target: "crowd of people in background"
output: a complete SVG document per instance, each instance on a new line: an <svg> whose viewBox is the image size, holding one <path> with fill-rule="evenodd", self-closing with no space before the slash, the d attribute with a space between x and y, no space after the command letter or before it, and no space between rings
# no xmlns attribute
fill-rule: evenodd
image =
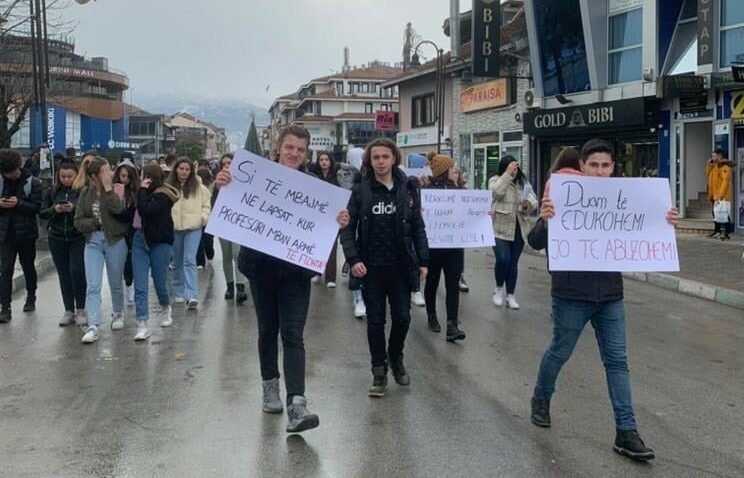
<svg viewBox="0 0 744 478"><path fill-rule="evenodd" d="M464 189L466 184L452 157L432 153L427 157L430 174L411 178L404 172L401 153L394 142L383 138L349 151L344 161L337 162L331 152L322 152L308 165L309 134L303 127L289 126L281 131L274 160L281 165L351 191L351 200L337 217L339 232L322 276L254 249L219 239L226 285L224 300L246 303L249 289L258 322L259 365L262 381L262 411L281 414L287 408L287 432L298 432L319 426L319 416L308 412L305 391L306 364L304 334L313 284L322 282L329 289L337 288L337 253L339 240L344 256L342 275L347 277L354 317L366 320L372 380L368 396L384 397L389 369L397 385L409 386L412 378L404 363L405 345L411 320L411 304L425 306L430 332L441 333L436 294L444 275L446 340L452 343L465 341L467 321L460 316L460 293L469 289L464 279L465 249L429 249L420 198L420 189ZM54 158L55 179L46 193L38 179L38 155L23 164L19 152L0 149L0 322L11 321L12 276L18 256L26 279L25 311L35 310L37 280L34 262L39 231L37 217L46 220L49 248L57 271L64 310L58 325L82 327L82 343L95 343L106 325L114 332L126 329L128 319L136 321L135 342L149 339L149 277L156 293L159 327L173 326L173 303L192 311L199 307L199 270L215 257L213 238L204 230L221 189L230 184L232 154L225 154L214 169L209 162L171 156L140 165L125 157L114 167L95 152L87 152L80 158ZM625 346L622 278L619 273L552 273L554 337L541 362L531 402L531 422L540 427L551 426L549 408L559 370L570 356L583 327L590 321L595 329L617 426L614 450L638 460L650 460L655 454L639 437L631 403ZM540 202L515 158L507 155L500 159L497 173L489 179L495 255L493 305L517 311L516 290L520 256L526 243L539 250L546 247L548 222L554 213L546 184L546 194ZM556 173L608 177L615 167L610 146L602 140L592 140L580 151L568 147L559 154L552 171ZM102 292L104 267L111 296L111 320L102 320ZM279 336L283 347L284 401L280 396ZM708 173L711 181L717 181L723 162L711 160ZM727 190L711 188L711 202L729 199ZM676 223L676 210L669 211L667 222ZM134 316L128 317L125 302L134 305ZM389 303L390 327L386 333L386 309ZM726 223L716 231L728 235Z"/></svg>

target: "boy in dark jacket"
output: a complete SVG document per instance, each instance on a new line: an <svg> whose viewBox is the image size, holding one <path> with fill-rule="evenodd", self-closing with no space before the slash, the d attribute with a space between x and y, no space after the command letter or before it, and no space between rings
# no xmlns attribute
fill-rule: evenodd
<svg viewBox="0 0 744 478"><path fill-rule="evenodd" d="M353 187L349 206L350 224L340 233L344 252L354 277L362 279L364 300L367 307L367 331L373 377L373 383L368 392L369 396L383 397L387 383L388 364L398 385L409 385L410 379L403 363L403 349L410 322L410 295L420 277L426 278L428 261L428 245L415 180L409 180L400 168L401 154L394 142L384 138L372 141L366 148L363 158L361 182ZM386 297L390 303L392 323L387 351L385 341L385 305Z"/></svg>
<svg viewBox="0 0 744 478"><path fill-rule="evenodd" d="M11 319L11 304L12 282L16 256L18 256L25 275L27 296L23 311L35 311L37 276L34 262L36 254L36 240L38 236L38 227L37 216L41 208L42 196L42 186L40 181L21 169L22 159L18 152L8 149L0 149L0 304L3 308L0 312L0 323L8 323Z"/></svg>
<svg viewBox="0 0 744 478"><path fill-rule="evenodd" d="M614 447L615 451L636 460L645 461L655 458L654 451L645 445L638 433L631 398L625 339L625 319L622 276L620 272L556 272L551 272L552 317L554 324L552 342L542 358L531 404L531 421L539 427L551 427L551 420L549 412L550 400L555 389L555 383L562 366L570 357L585 325L590 321L595 331L601 356L606 372L608 390L614 413L617 432ZM583 147L581 154L581 165L585 176L611 177L615 166L610 145L603 140L589 140ZM536 250L545 249L548 243L548 220L555 215L554 205L549 198L543 198L539 221L530 233L528 239L530 246ZM666 220L671 224L676 224L678 217L676 209L672 209L667 214Z"/></svg>

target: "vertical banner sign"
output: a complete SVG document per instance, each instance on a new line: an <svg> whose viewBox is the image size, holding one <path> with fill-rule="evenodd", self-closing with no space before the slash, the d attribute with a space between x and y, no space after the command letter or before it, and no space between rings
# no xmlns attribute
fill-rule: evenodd
<svg viewBox="0 0 744 478"><path fill-rule="evenodd" d="M476 190L444 189L421 189L422 210L429 247L435 249L492 247L495 243L492 227L492 223L489 213L492 199L490 191Z"/></svg>
<svg viewBox="0 0 744 478"><path fill-rule="evenodd" d="M705 65L713 63L713 48L714 20L716 16L714 14L714 0L698 0L697 30L698 50L698 65Z"/></svg>
<svg viewBox="0 0 744 478"><path fill-rule="evenodd" d="M472 31L472 75L480 77L499 77L499 70L500 29L501 21L500 0L473 0Z"/></svg>
<svg viewBox="0 0 744 478"><path fill-rule="evenodd" d="M244 150L238 150L231 165L232 182L221 189L206 228L206 232L316 272L323 273L339 229L336 219L341 210L346 209L351 192L306 174L278 164Z"/></svg>
<svg viewBox="0 0 744 478"><path fill-rule="evenodd" d="M668 180L661 178L602 178L567 175L552 175L551 180L550 197L555 207L555 216L550 220L548 229L549 237L548 247L549 267L550 271L575 271L636 272L679 271L679 261L674 227L666 223L666 214L671 207L671 197Z"/></svg>

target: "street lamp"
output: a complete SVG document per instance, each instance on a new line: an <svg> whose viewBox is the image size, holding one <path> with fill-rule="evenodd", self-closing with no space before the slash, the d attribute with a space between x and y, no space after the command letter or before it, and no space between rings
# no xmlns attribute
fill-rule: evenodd
<svg viewBox="0 0 744 478"><path fill-rule="evenodd" d="M444 64L443 57L445 51L433 42L428 40L423 40L416 45L411 63L412 66L421 66L418 50L424 43L432 46L436 49L437 55L436 59L435 90L435 114L437 125L437 154L441 153L441 138L443 134L444 98Z"/></svg>

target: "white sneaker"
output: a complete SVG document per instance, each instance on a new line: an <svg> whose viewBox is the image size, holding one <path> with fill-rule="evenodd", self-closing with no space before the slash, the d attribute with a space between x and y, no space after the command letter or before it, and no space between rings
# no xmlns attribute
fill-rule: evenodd
<svg viewBox="0 0 744 478"><path fill-rule="evenodd" d="M175 303L178 304L182 304L186 302L185 298L181 297L176 297L174 300Z"/></svg>
<svg viewBox="0 0 744 478"><path fill-rule="evenodd" d="M422 307L426 306L426 304L425 300L421 291L418 291L413 294L413 296L412 300L414 305Z"/></svg>
<svg viewBox="0 0 744 478"><path fill-rule="evenodd" d="M354 301L354 315L355 317L360 319L366 316L366 305L362 299L359 299Z"/></svg>
<svg viewBox="0 0 744 478"><path fill-rule="evenodd" d="M137 331L134 337L134 341L143 341L150 337L150 332L147 327L146 322L139 322L138 324Z"/></svg>
<svg viewBox="0 0 744 478"><path fill-rule="evenodd" d="M99 338L98 327L96 326L90 326L84 335L81 340L82 343L92 343L96 342Z"/></svg>
<svg viewBox="0 0 744 478"><path fill-rule="evenodd" d="M134 287L132 284L131 286L127 286L127 298L129 305L134 304L135 300L135 292Z"/></svg>
<svg viewBox="0 0 744 478"><path fill-rule="evenodd" d="M170 306L162 306L159 314L160 320L160 327L167 327L171 326L173 322L172 315L172 310Z"/></svg>
<svg viewBox="0 0 744 478"><path fill-rule="evenodd" d="M495 306L498 307L502 307L504 304L504 290L503 288L499 288L497 287L493 295L492 300Z"/></svg>
<svg viewBox="0 0 744 478"><path fill-rule="evenodd" d="M83 309L78 309L75 313L75 321L78 326L83 327L87 326L87 315L85 310Z"/></svg>
<svg viewBox="0 0 744 478"><path fill-rule="evenodd" d="M197 268L197 270L203 270L204 268L204 266L200 265L198 265Z"/></svg>
<svg viewBox="0 0 744 478"><path fill-rule="evenodd" d="M514 295L510 294L506 297L507 307L510 309L516 310L520 309L520 306L515 299Z"/></svg>
<svg viewBox="0 0 744 478"><path fill-rule="evenodd" d="M321 276L317 275L311 278L311 283L316 284L320 283Z"/></svg>
<svg viewBox="0 0 744 478"><path fill-rule="evenodd" d="M75 323L75 316L74 312L69 311L65 311L63 315L58 324L58 325L63 327L71 325Z"/></svg>
<svg viewBox="0 0 744 478"><path fill-rule="evenodd" d="M196 310L198 306L199 303L198 300L194 299L190 299L188 302L187 307L189 310Z"/></svg>
<svg viewBox="0 0 744 478"><path fill-rule="evenodd" d="M326 285L327 288L330 289L336 288L336 286L337 286L335 282L328 282Z"/></svg>
<svg viewBox="0 0 744 478"><path fill-rule="evenodd" d="M114 330L121 330L125 328L125 319L122 313L114 313L112 317L111 329Z"/></svg>

